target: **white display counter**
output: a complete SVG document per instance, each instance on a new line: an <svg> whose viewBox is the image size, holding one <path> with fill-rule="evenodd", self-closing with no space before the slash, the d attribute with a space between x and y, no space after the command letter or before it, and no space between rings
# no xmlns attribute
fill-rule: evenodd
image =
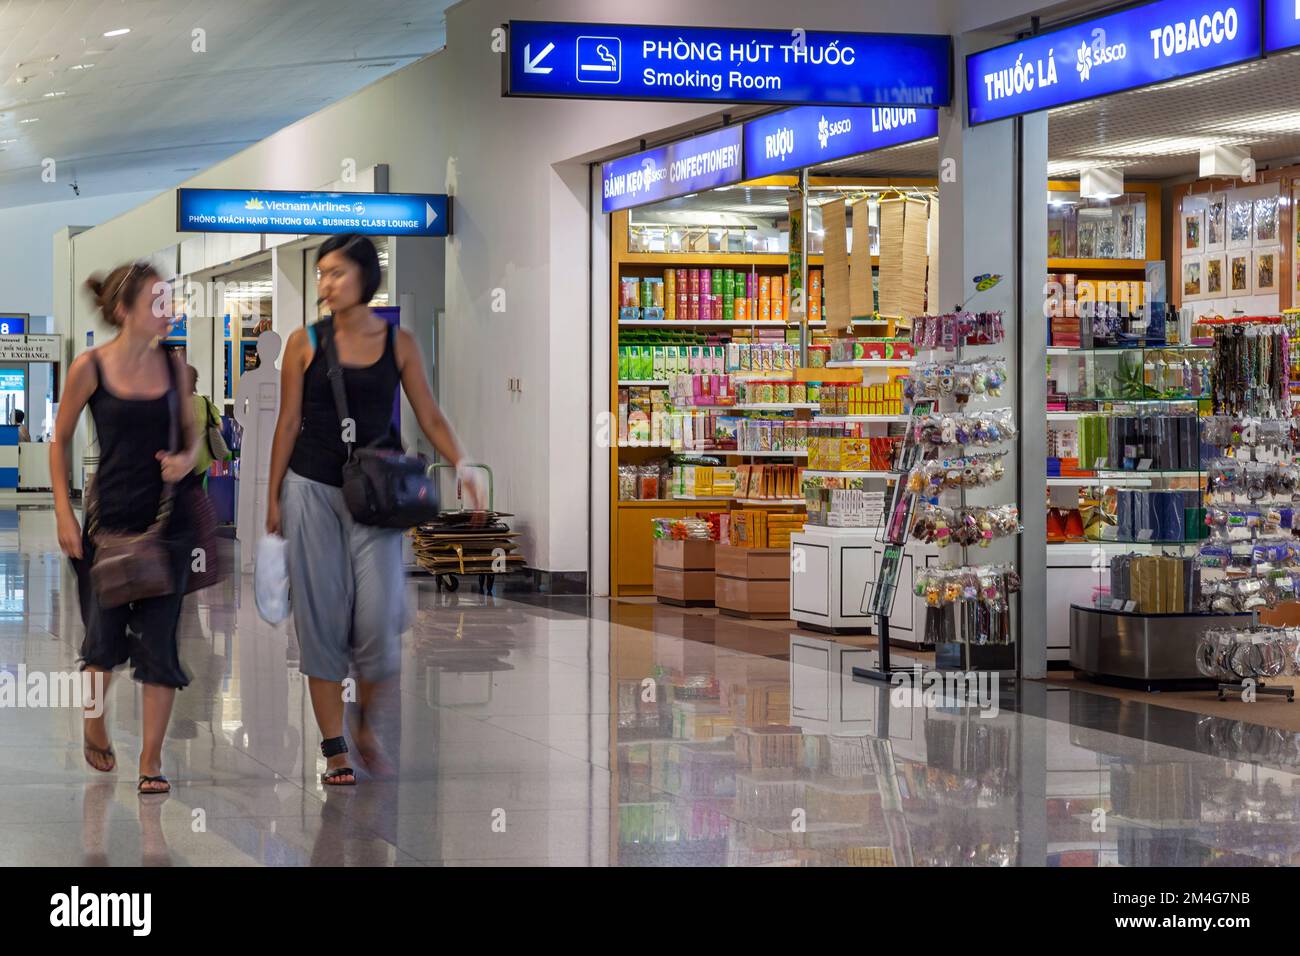
<svg viewBox="0 0 1300 956"><path fill-rule="evenodd" d="M867 610L884 546L876 537L876 529L854 528L829 528L810 525L791 536L791 619L804 626L833 633L867 633L873 630L876 620ZM922 644L922 610L912 592L916 567L930 563L938 555L934 549L910 544L904 555L890 626L891 644Z"/></svg>
<svg viewBox="0 0 1300 956"><path fill-rule="evenodd" d="M18 444L18 481L17 488L22 491L47 491L52 487L49 463L49 451L50 447L49 443L26 442Z"/></svg>

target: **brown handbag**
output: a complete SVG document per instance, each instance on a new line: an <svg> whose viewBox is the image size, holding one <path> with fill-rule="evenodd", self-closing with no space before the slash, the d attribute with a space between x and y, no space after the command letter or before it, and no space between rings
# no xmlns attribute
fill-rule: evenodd
<svg viewBox="0 0 1300 956"><path fill-rule="evenodd" d="M114 608L133 602L172 594L175 589L171 555L164 540L163 531L171 510L171 485L167 484L163 494L163 504L153 524L142 533L125 533L95 530L92 534L94 554L90 575L98 604L104 608Z"/></svg>
<svg viewBox="0 0 1300 956"><path fill-rule="evenodd" d="M171 514L175 485L169 482L164 484L157 515L153 523L144 532L120 532L99 530L97 526L98 499L97 494L92 502L89 535L94 547L90 576L97 602L102 608L113 608L134 602L169 595L175 591L171 554L163 534ZM170 416L169 448L174 451L178 443L178 422L175 374L171 359L166 357L171 383L168 393Z"/></svg>

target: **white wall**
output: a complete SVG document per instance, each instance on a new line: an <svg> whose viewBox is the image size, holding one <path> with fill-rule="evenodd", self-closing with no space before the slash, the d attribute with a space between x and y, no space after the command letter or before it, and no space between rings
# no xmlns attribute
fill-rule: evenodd
<svg viewBox="0 0 1300 956"><path fill-rule="evenodd" d="M26 312L35 315L54 314L52 240L58 231L67 226L94 226L153 197L153 192L131 192L104 196L73 199L0 209L0 236L4 237L5 259L0 264L0 311ZM59 184L59 188L71 194L69 189Z"/></svg>
<svg viewBox="0 0 1300 956"><path fill-rule="evenodd" d="M452 192L454 235L445 242L445 320L441 330L440 383L444 404L472 454L495 467L498 508L512 512L531 566L558 571L587 569L589 458L594 433L589 418L589 202L587 162L635 149L639 137L658 138L719 111L681 104L513 99L501 98L501 58L491 50L492 30L509 19L652 22L776 28L949 32L964 11L949 0L885 0L861 6L820 0L799 5L796 24L785 0L708 7L686 0L668 0L656 6L588 0L469 0L448 11L447 48L302 121L187 181L190 186L302 189L336 181L346 159L360 168L387 162L392 191ZM174 194L169 193L74 239L75 268L80 275L173 245L181 238L175 231ZM88 301L79 296L59 322L79 349L94 322ZM991 16L1019 14L1026 0L984 3ZM522 395L507 392L507 378L521 378ZM504 294L505 311L492 311Z"/></svg>

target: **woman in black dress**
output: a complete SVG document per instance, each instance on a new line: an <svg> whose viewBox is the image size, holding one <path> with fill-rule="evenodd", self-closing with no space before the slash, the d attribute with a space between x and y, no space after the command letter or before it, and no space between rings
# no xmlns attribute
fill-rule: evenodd
<svg viewBox="0 0 1300 956"><path fill-rule="evenodd" d="M105 345L85 351L71 364L59 407L50 459L59 544L77 572L85 636L81 649L82 669L93 673L98 681L84 719L84 756L93 769L109 773L117 766L104 715L104 699L113 669L129 660L142 686L142 734L138 790L142 793L168 793L171 787L161 771L162 748L176 690L189 684L177 653L177 625L192 561L193 525L180 492L192 481L197 437L191 403L177 386L184 381L183 368L159 346L172 320L170 288L149 263L133 263L86 281L106 323L118 329L118 335ZM140 532L149 528L161 512L165 482L175 487L164 532L172 562L174 593L109 608L100 606L90 580L96 531ZM82 411L88 405L92 413L101 457L86 507L87 527L84 532L72 509L68 487L68 450Z"/></svg>

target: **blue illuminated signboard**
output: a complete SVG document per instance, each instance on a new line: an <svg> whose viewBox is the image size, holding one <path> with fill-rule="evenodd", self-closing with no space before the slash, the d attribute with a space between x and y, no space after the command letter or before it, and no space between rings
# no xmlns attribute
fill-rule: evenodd
<svg viewBox="0 0 1300 956"><path fill-rule="evenodd" d="M581 98L797 104L948 106L951 100L951 39L940 35L888 34L510 21L505 95Z"/></svg>
<svg viewBox="0 0 1300 956"><path fill-rule="evenodd" d="M751 121L744 125L744 144L746 178L753 179L914 141L938 136L938 115L936 110L911 108L839 107L812 106L790 109Z"/></svg>
<svg viewBox="0 0 1300 956"><path fill-rule="evenodd" d="M974 125L1176 79L1257 58L1262 50L1259 0L1160 0L970 55L966 59L969 119Z"/></svg>
<svg viewBox="0 0 1300 956"><path fill-rule="evenodd" d="M26 334L26 322L29 315L25 314L0 314L0 335L19 335Z"/></svg>
<svg viewBox="0 0 1300 956"><path fill-rule="evenodd" d="M1264 0L1264 48L1266 52L1275 52L1300 45L1300 3L1295 0Z"/></svg>
<svg viewBox="0 0 1300 956"><path fill-rule="evenodd" d="M421 237L444 237L450 231L448 197L442 194L288 192L262 190L198 189L177 189L177 231L220 233L329 234L356 233L374 236Z"/></svg>
<svg viewBox="0 0 1300 956"><path fill-rule="evenodd" d="M740 126L733 126L665 146L617 159L604 164L602 171L602 209L606 213L734 183L742 180L742 131Z"/></svg>

